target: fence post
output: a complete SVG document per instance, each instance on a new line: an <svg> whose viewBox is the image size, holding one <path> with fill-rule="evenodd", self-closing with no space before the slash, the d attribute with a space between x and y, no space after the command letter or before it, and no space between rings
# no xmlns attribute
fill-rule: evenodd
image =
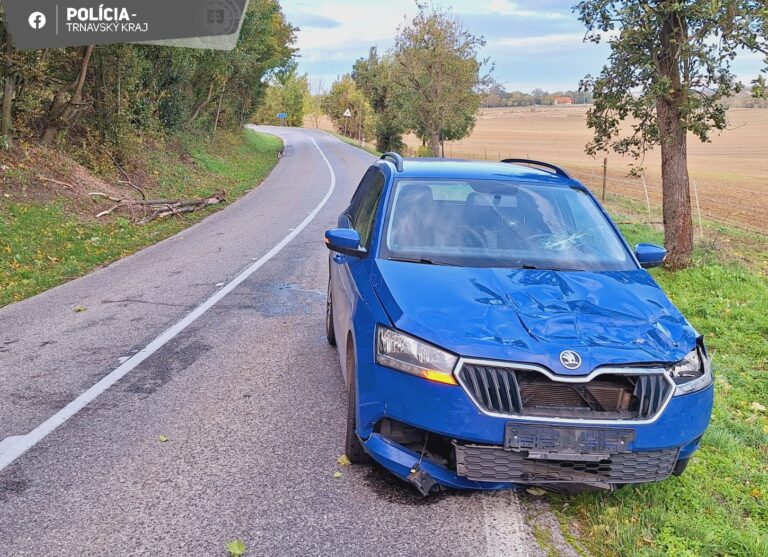
<svg viewBox="0 0 768 557"><path fill-rule="evenodd" d="M703 239L704 237L702 220L702 216L697 185L695 179L691 178L691 182L693 183L694 192L698 215L700 233L700 237Z"/></svg>
<svg viewBox="0 0 768 557"><path fill-rule="evenodd" d="M647 207L649 225L652 220L651 209L651 208L648 189L647 186L644 174L641 176L644 189Z"/></svg>
<svg viewBox="0 0 768 557"><path fill-rule="evenodd" d="M607 157L604 157L603 166L602 192L602 202L605 202L606 196L607 174Z"/></svg>

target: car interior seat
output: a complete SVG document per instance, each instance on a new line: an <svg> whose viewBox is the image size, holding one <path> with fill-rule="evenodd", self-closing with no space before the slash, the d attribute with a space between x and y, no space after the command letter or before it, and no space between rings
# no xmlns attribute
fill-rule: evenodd
<svg viewBox="0 0 768 557"><path fill-rule="evenodd" d="M396 200L396 214L391 240L394 247L408 248L419 247L431 247L434 243L434 200L432 190L428 185L405 185Z"/></svg>

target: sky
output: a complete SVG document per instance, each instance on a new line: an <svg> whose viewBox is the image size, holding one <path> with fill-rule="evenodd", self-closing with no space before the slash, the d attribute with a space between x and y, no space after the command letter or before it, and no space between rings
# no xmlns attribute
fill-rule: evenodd
<svg viewBox="0 0 768 557"><path fill-rule="evenodd" d="M488 43L481 54L494 62L493 78L507 89L528 92L538 87L548 91L576 89L580 79L586 75L599 73L609 54L609 46L583 42L585 30L571 9L577 0L435 0L432 4L449 10L460 16L473 34L484 37ZM414 16L417 10L415 0L282 0L283 9L289 21L298 28L299 72L309 74L314 87L328 88L337 77L350 71L355 60L367 56L370 46L378 46L380 53L391 48L397 28ZM758 55L746 54L738 57L733 66L734 71L746 84L755 78L761 67L761 59Z"/></svg>

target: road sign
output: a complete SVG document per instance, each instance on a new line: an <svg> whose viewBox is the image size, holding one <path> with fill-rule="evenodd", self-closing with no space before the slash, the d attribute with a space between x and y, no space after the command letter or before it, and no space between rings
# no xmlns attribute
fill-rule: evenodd
<svg viewBox="0 0 768 557"><path fill-rule="evenodd" d="M352 117L352 113L350 109L347 109L343 114L343 116L348 118L351 117Z"/></svg>
<svg viewBox="0 0 768 557"><path fill-rule="evenodd" d="M279 113L276 115L278 119L283 120L287 119L288 118L288 114L283 112L284 113Z"/></svg>

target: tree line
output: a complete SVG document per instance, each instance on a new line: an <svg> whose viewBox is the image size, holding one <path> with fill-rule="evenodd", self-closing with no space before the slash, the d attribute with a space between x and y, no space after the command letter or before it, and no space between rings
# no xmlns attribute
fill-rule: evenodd
<svg viewBox="0 0 768 557"><path fill-rule="evenodd" d="M556 104L556 99L564 97L571 98L574 104L591 104L593 99L590 91L584 90L574 90L556 91L552 93L543 90L539 88L535 89L529 93L525 93L520 91L507 91L503 85L495 84L489 88L483 102L483 106L488 108L495 107L519 107L537 105L552 105Z"/></svg>
<svg viewBox="0 0 768 557"><path fill-rule="evenodd" d="M403 135L411 131L423 141L423 154L439 156L445 141L459 139L469 134L475 125L476 113L482 103L485 88L490 84L488 61L479 58L480 49L485 45L484 39L474 35L467 29L461 19L442 9L418 3L418 12L412 20L398 28L392 49L382 54L373 46L367 56L356 61L350 73L337 79L319 100L320 106L341 133L362 139L374 139L379 151L398 151L404 148Z"/></svg>
<svg viewBox="0 0 768 557"><path fill-rule="evenodd" d="M3 88L0 140L8 148L18 139L62 148L77 145L91 152L105 151L120 156L147 135L162 137L184 129L197 128L214 131L219 127L240 127L251 118L263 101L266 90L265 78L292 64L295 52L293 46L296 29L287 22L277 0L250 0L238 46L232 51L200 50L159 46L123 44L80 48L46 49L22 52L15 50L5 22L4 14L0 12L0 48L3 54L1 73Z"/></svg>

